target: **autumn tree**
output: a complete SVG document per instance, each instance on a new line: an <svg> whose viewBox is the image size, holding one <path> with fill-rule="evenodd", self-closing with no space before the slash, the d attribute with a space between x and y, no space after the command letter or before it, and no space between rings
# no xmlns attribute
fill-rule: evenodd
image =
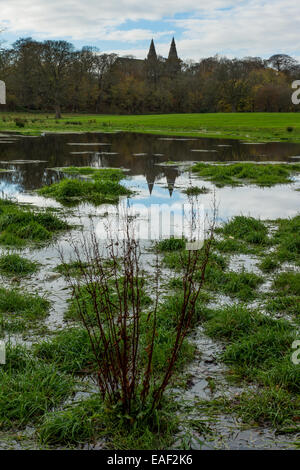
<svg viewBox="0 0 300 470"><path fill-rule="evenodd" d="M55 110L55 115L56 119L61 119L61 104L67 91L67 77L71 70L71 67L74 55L74 49L73 45L65 41L56 41L48 40L43 43L41 57L43 76L43 82L46 87L48 100L53 106Z"/></svg>
<svg viewBox="0 0 300 470"><path fill-rule="evenodd" d="M96 81L95 104L95 111L100 113L101 109L101 104L104 105L109 104L109 92L110 86L113 80L113 66L117 59L117 54L95 54L93 64L93 72L95 76Z"/></svg>

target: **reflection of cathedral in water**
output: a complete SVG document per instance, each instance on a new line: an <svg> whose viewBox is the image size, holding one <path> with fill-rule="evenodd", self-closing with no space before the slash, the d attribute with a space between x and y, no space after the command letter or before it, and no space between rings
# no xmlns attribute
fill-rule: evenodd
<svg viewBox="0 0 300 470"><path fill-rule="evenodd" d="M154 173L156 172L146 172L146 174L145 175L149 191L149 193L151 196L155 183L156 180L160 180L164 177L166 178L167 186L169 191L170 197L172 196L175 184L175 180L179 175L178 170L174 168L161 167L157 167L160 168L160 172L156 174Z"/></svg>
<svg viewBox="0 0 300 470"><path fill-rule="evenodd" d="M149 157L148 155L146 156L137 156L132 158L132 163L123 167L129 170L128 175L143 175L146 179L150 195L151 195L156 181L161 180L165 177L170 196L172 196L176 179L179 175L179 170L175 167L156 165L159 163L159 159L154 156ZM112 164L111 159L104 154L99 153L95 153L92 158L91 166L98 168L107 168Z"/></svg>

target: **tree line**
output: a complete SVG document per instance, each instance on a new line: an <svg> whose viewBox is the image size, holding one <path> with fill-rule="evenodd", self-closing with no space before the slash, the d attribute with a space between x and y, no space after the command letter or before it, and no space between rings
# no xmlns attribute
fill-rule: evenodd
<svg viewBox="0 0 300 470"><path fill-rule="evenodd" d="M6 82L7 92L7 100L6 111L55 111L57 119L64 112L114 113L118 114L230 112L281 112L296 111L300 108L292 104L291 99L292 90L291 85L294 80L300 79L300 64L290 56L282 54L273 55L268 61L258 57L248 57L241 59L233 59L217 56L202 59L198 62L190 61L182 62L171 68L163 57L158 57L155 61L147 60L137 60L131 57L121 58L114 54L103 54L88 46L77 51L70 42L48 40L40 42L29 38L21 38L9 48L0 48L0 78Z"/></svg>

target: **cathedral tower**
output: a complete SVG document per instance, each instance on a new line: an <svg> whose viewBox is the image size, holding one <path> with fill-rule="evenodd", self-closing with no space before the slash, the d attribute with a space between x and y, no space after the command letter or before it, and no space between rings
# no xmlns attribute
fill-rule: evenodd
<svg viewBox="0 0 300 470"><path fill-rule="evenodd" d="M155 85L156 85L157 82L159 78L159 64L157 56L153 39L152 38L146 61L145 60L146 66L146 73L147 79Z"/></svg>
<svg viewBox="0 0 300 470"><path fill-rule="evenodd" d="M169 60L179 60L177 52L176 45L174 37L173 36L169 52L168 59Z"/></svg>
<svg viewBox="0 0 300 470"><path fill-rule="evenodd" d="M157 60L157 56L153 39L152 38L149 50L147 57L147 60L150 61L155 61Z"/></svg>
<svg viewBox="0 0 300 470"><path fill-rule="evenodd" d="M170 47L168 58L166 62L167 72L170 77L175 76L181 69L181 62L179 58L178 57L175 40L173 36L172 41Z"/></svg>

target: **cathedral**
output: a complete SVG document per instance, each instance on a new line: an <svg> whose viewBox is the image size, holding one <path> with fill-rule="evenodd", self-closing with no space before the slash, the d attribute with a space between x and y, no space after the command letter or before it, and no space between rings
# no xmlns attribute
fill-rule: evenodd
<svg viewBox="0 0 300 470"><path fill-rule="evenodd" d="M181 69L181 59L178 57L176 45L174 37L173 37L169 50L168 59L157 55L153 39L151 41L149 51L147 57L143 60L130 57L119 57L116 62L116 65L120 67L128 73L146 73L147 78L151 81L155 82L162 76L174 77Z"/></svg>
<svg viewBox="0 0 300 470"><path fill-rule="evenodd" d="M171 43L169 51L168 58L166 59L159 58L157 55L153 39L152 39L147 57L145 60L146 66L149 70L151 76L151 72L155 72L160 63L161 68L160 72L167 75L172 76L179 72L181 68L181 61L178 56L177 51L176 44L173 36Z"/></svg>
<svg viewBox="0 0 300 470"><path fill-rule="evenodd" d="M176 45L174 37L173 36L169 51L167 62L169 61L170 62L176 61L177 62L181 60L178 57ZM158 60L158 59L154 43L153 39L152 38L151 42L147 58L147 60Z"/></svg>

